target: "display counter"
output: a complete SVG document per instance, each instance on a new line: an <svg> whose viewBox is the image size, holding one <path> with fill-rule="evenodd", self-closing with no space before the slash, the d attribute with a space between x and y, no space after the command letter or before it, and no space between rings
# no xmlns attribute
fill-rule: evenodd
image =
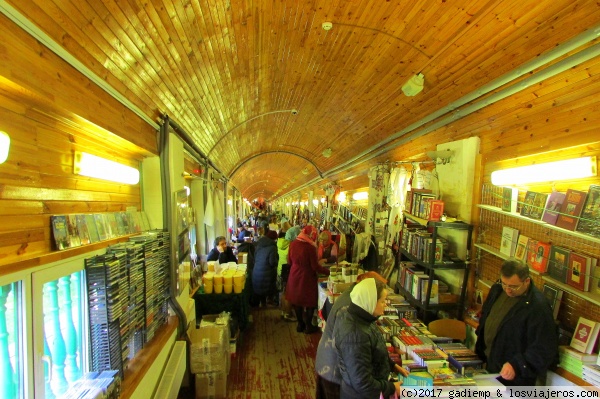
<svg viewBox="0 0 600 399"><path fill-rule="evenodd" d="M198 290L193 296L195 301L196 315L196 324L198 327L203 315L216 314L223 312L230 312L232 318L238 321L240 330L244 330L248 324L249 308L249 304L247 294L248 290L247 287L240 294L234 293L227 294L223 293L217 294L206 294Z"/></svg>

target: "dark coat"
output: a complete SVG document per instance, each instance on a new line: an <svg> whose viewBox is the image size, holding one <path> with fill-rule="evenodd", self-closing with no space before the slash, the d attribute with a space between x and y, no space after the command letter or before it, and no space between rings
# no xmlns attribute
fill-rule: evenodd
<svg viewBox="0 0 600 399"><path fill-rule="evenodd" d="M347 307L351 302L350 294L355 285L354 283L350 288L346 289L335 301L326 319L325 327L318 345L315 363L316 373L327 381L341 385L342 381L339 369L339 359L338 354L333 344L333 333L338 311L342 308Z"/></svg>
<svg viewBox="0 0 600 399"><path fill-rule="evenodd" d="M375 322L377 318L353 303L352 303L338 311L333 331L334 344L340 360L339 367L342 378L340 397L346 399L378 399L381 392L386 399L395 392L395 385L387 379L392 368L392 363L389 357L384 338L378 329Z"/></svg>
<svg viewBox="0 0 600 399"><path fill-rule="evenodd" d="M216 247L212 249L207 256L207 261L214 261L218 260L220 264L231 262L236 262L237 264L237 259L233 252L232 248L228 246L224 252L220 253Z"/></svg>
<svg viewBox="0 0 600 399"><path fill-rule="evenodd" d="M489 372L496 373L500 372L504 363L509 362L517 373L514 380L507 382L511 385L528 386L534 385L537 377L544 374L552 366L558 363L558 330L549 304L542 292L531 282L529 291L522 296L520 301L512 307L499 326L490 353L490 357L486 359L485 354L484 330L486 321L493 305L503 290L500 284L493 285L484 304L476 333L478 338L476 344L476 351L480 358L488 363L486 368Z"/></svg>
<svg viewBox="0 0 600 399"><path fill-rule="evenodd" d="M317 289L318 277L318 272L329 276L329 270L319 265L317 258L317 249L309 243L301 241L296 239L290 243L288 254L288 263L290 266L290 272L287 283L286 290L286 297L287 301L296 306L311 308L316 308L317 304L318 288Z"/></svg>
<svg viewBox="0 0 600 399"><path fill-rule="evenodd" d="M261 236L255 245L254 264L252 275L252 280L253 292L257 295L269 295L276 292L276 283L278 260L279 260L276 242L265 236Z"/></svg>

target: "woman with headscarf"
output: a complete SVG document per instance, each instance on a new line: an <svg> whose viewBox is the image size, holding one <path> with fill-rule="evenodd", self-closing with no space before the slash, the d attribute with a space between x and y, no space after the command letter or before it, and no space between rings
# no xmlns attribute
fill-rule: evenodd
<svg viewBox="0 0 600 399"><path fill-rule="evenodd" d="M337 312L351 303L350 295L354 287L363 280L369 278L373 278L387 284L387 280L376 272L370 271L357 276L357 282L344 291L336 300L328 311L327 300L320 313L326 322L323 332L318 345L315 362L315 366L317 374L317 399L340 399L340 387L342 380L339 369L339 360L337 352L333 344L333 334ZM403 372L398 365L396 371Z"/></svg>
<svg viewBox="0 0 600 399"><path fill-rule="evenodd" d="M328 230L324 230L319 234L318 241L318 255L319 263L322 265L326 263L336 263L338 254L338 246L332 239L332 233Z"/></svg>
<svg viewBox="0 0 600 399"><path fill-rule="evenodd" d="M297 332L304 332L308 334L316 332L319 330L312 323L312 318L317 305L318 288L317 287L319 273L329 276L329 270L319 265L317 258L317 249L315 241L317 237L317 230L314 226L308 225L302 231L295 240L291 242L288 254L288 263L290 266L290 272L286 287L286 298L292 305L296 314L297 320Z"/></svg>
<svg viewBox="0 0 600 399"><path fill-rule="evenodd" d="M342 379L339 397L347 399L377 399L381 396L388 398L395 393L400 394L400 382L389 382L388 377L394 365L389 357L384 337L378 329L375 322L384 312L386 300L388 294L386 285L380 281L373 278L368 278L355 285L350 294L351 301L348 306L340 309L337 314L333 331L333 342L339 358L339 368Z"/></svg>

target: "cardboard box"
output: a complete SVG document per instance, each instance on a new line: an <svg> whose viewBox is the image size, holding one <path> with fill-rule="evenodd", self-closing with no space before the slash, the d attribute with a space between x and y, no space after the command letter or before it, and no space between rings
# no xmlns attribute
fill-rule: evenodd
<svg viewBox="0 0 600 399"><path fill-rule="evenodd" d="M204 373L196 374L195 379L195 399L222 399L226 398L227 384L227 374L223 372L210 372L208 373Z"/></svg>
<svg viewBox="0 0 600 399"><path fill-rule="evenodd" d="M330 291L334 294L339 294L343 293L346 289L350 288L354 283L350 282L348 283L332 282L328 282L328 287Z"/></svg>
<svg viewBox="0 0 600 399"><path fill-rule="evenodd" d="M229 357L229 339L226 339L225 329L221 327L207 326L202 326L197 329L193 325L188 331L188 336L191 342L190 349L190 373L222 372L226 374L227 370Z"/></svg>

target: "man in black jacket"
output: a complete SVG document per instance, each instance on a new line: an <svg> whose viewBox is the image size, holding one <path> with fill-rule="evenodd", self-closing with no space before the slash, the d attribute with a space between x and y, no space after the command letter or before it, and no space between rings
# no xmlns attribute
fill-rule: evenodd
<svg viewBox="0 0 600 399"><path fill-rule="evenodd" d="M500 381L506 385L530 386L535 385L538 379L544 382L546 371L558 362L558 332L549 303L543 293L532 284L528 267L519 260L509 259L504 262L501 268L500 280L493 285L483 306L477 334L476 352L486 363L487 371L500 374Z"/></svg>

